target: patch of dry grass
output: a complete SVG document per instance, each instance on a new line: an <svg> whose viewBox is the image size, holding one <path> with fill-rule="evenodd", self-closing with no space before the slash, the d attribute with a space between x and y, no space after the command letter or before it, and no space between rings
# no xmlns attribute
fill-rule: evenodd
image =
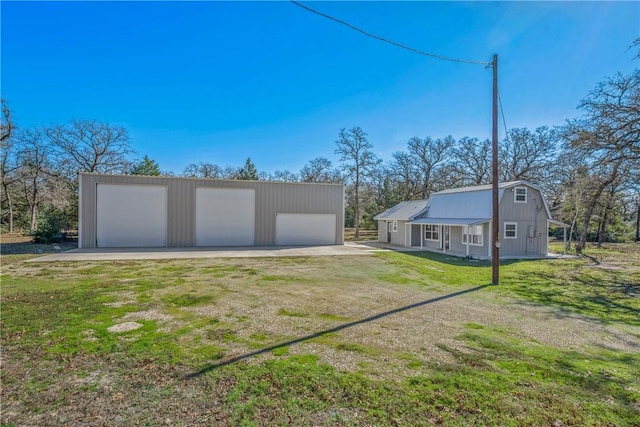
<svg viewBox="0 0 640 427"><path fill-rule="evenodd" d="M553 349L544 369L555 372L556 356L600 349L622 355L639 353L640 332L634 324L621 325L560 309L553 305L512 298L506 290L523 288L516 282L532 275L547 281L551 292L561 261L513 263L503 266L506 276L504 288L487 287L360 323L356 321L399 308L451 294L483 283L488 267L426 254L391 254L359 257L206 259L163 261L92 262L31 264L16 262L2 266L3 291L3 421L24 424L75 424L97 425L107 416L114 425L168 423L235 425L245 421L287 424L283 414L301 406L278 399L296 384L346 390L374 407L377 401L360 393L367 389L385 392L380 384L397 384L399 396L406 391L404 383L427 388L419 392L435 401L443 390L423 378L439 378L460 368L463 376L492 375L492 357L508 357L528 363L543 354L508 353L509 343L534 343L542 349ZM331 412L298 410L292 422L349 425L348 420L332 419L332 412L357 421L363 413L353 402L345 406L330 406ZM278 347L185 383L185 375L303 336L309 339ZM143 325L139 330L118 334L108 333L108 327L134 321ZM374 412L361 419L364 424L390 424L392 420ZM390 402L388 412L414 401ZM467 387L485 389L481 376ZM583 261L570 261L572 267L589 268ZM537 402L547 399L522 393ZM615 280L617 272L601 271ZM498 411L499 402L484 411ZM534 421L546 423L548 413ZM489 399L491 388L483 391Z"/></svg>

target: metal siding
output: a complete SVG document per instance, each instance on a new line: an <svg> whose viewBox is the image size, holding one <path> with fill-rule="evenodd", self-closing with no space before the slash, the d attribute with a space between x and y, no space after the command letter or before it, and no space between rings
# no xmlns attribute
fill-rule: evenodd
<svg viewBox="0 0 640 427"><path fill-rule="evenodd" d="M466 253L466 245L462 243L463 227L455 226L450 226L449 236L450 240L450 252L456 252L464 254Z"/></svg>
<svg viewBox="0 0 640 427"><path fill-rule="evenodd" d="M500 233L501 247L500 251L501 257L505 257L539 255L546 255L546 241L547 215L541 193L537 190L525 185L521 185L527 187L527 203L514 203L514 197L515 187L506 190L502 198L500 206ZM517 222L517 239L504 239L504 222ZM529 226L533 226L538 235L537 237L529 238L528 233Z"/></svg>
<svg viewBox="0 0 640 427"><path fill-rule="evenodd" d="M382 220L379 220L378 223L378 230L377 228L378 234L378 241L381 242L386 242L386 237L387 239L386 232L387 228L386 230L387 225L386 221Z"/></svg>
<svg viewBox="0 0 640 427"><path fill-rule="evenodd" d="M391 231L391 243L395 245L404 246L405 246L405 225L406 221L397 221L397 231L395 232ZM408 230L407 232L407 237L408 235Z"/></svg>
<svg viewBox="0 0 640 427"><path fill-rule="evenodd" d="M169 186L169 214L168 219L170 226L168 232L168 247L190 247L195 246L195 186L194 182L187 180L171 180Z"/></svg>
<svg viewBox="0 0 640 427"><path fill-rule="evenodd" d="M167 245L171 247L195 247L195 187L232 188L253 188L256 192L255 246L275 245L275 219L277 213L325 213L336 214L336 229L335 244L344 244L344 186L340 184L320 184L200 179L169 177L147 177L131 175L113 175L81 174L79 203L82 203L79 210L83 217L79 224L82 228L79 237L83 248L96 248L96 183L168 185L168 216Z"/></svg>

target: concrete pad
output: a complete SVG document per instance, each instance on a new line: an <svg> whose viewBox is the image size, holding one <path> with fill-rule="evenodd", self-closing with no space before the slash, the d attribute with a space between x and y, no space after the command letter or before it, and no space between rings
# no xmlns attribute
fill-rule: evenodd
<svg viewBox="0 0 640 427"><path fill-rule="evenodd" d="M92 249L76 249L68 251L30 259L26 262L94 261L141 260L187 259L194 258L237 258L260 257L292 257L315 256L342 256L365 255L386 250L379 248L352 242L348 242L343 245L293 247L289 246L249 247L200 247L178 248L114 248Z"/></svg>

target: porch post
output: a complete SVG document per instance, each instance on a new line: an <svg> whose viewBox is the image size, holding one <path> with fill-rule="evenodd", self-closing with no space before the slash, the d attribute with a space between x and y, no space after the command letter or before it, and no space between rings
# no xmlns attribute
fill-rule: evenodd
<svg viewBox="0 0 640 427"><path fill-rule="evenodd" d="M466 241L466 255L468 258L469 254L469 227L467 224L466 229L467 234Z"/></svg>
<svg viewBox="0 0 640 427"><path fill-rule="evenodd" d="M423 228L423 224L421 224L420 227L420 248L422 251L423 247L423 239L424 233Z"/></svg>
<svg viewBox="0 0 640 427"><path fill-rule="evenodd" d="M450 226L446 225L443 225L443 253L446 253L446 248L448 242L450 245ZM447 227L446 239L444 236L445 236L444 231L444 227Z"/></svg>

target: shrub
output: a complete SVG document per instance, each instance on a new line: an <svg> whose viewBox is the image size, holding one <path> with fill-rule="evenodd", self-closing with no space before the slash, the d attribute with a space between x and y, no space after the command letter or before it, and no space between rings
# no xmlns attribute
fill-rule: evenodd
<svg viewBox="0 0 640 427"><path fill-rule="evenodd" d="M36 229L34 233L34 243L61 243L63 238L62 234L63 218L62 214L56 211L47 211L38 217Z"/></svg>

